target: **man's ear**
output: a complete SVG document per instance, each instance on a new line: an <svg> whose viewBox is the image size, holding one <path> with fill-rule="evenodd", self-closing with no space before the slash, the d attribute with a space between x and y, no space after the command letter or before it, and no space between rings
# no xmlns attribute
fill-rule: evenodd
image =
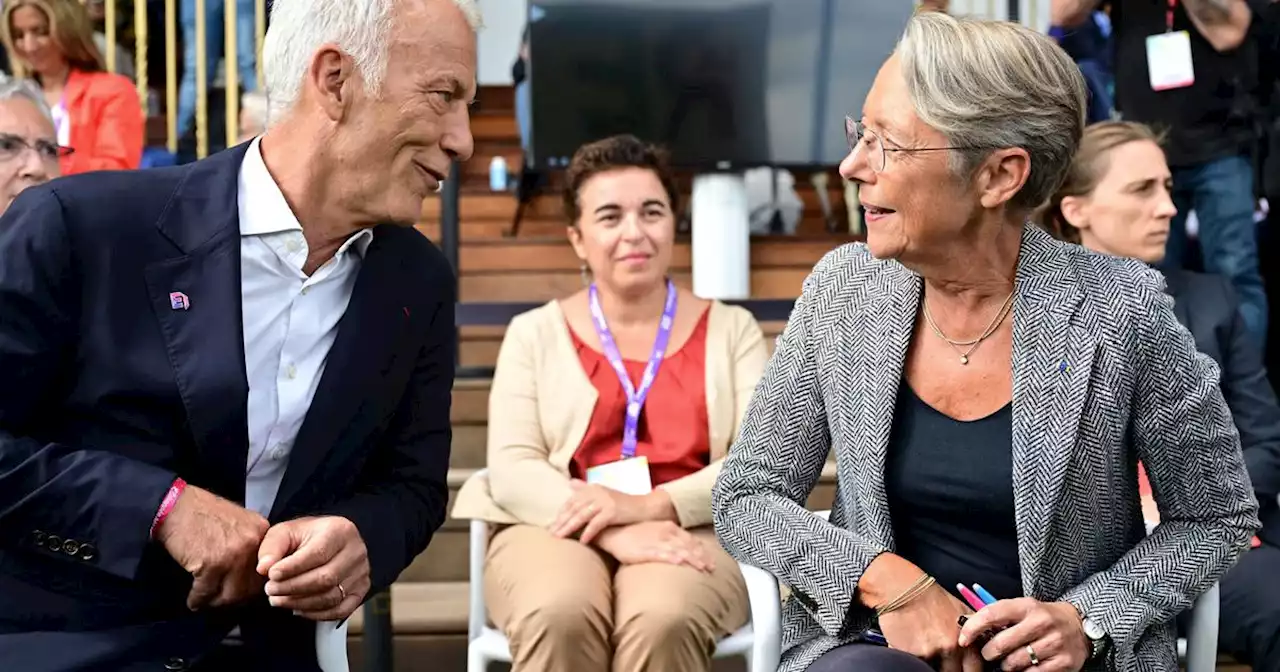
<svg viewBox="0 0 1280 672"><path fill-rule="evenodd" d="M356 78L354 64L350 57L335 45L327 44L318 49L313 57L306 84L312 89L321 107L330 119L337 121L344 117L351 101L352 84Z"/></svg>

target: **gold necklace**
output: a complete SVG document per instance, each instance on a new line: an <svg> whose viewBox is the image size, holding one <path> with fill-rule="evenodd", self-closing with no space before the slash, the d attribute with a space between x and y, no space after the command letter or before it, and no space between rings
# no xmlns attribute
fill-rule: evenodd
<svg viewBox="0 0 1280 672"><path fill-rule="evenodd" d="M1011 310L1014 293L1012 291L1004 302L1000 310L992 321L980 336L968 341L956 341L946 336L935 322L929 310L926 299L922 301L924 316L934 334L948 344L960 357L961 365L967 365L970 356L981 344L993 334ZM961 350L966 346L968 350Z"/></svg>

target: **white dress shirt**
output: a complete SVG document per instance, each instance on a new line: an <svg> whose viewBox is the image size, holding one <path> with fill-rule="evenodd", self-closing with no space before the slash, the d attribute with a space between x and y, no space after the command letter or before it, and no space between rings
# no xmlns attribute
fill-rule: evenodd
<svg viewBox="0 0 1280 672"><path fill-rule="evenodd" d="M268 516L276 498L295 440L313 400L342 317L348 306L364 254L373 237L371 229L363 229L348 238L333 257L309 277L302 270L310 252L300 224L264 163L258 138L247 149L238 177L238 205L241 253L241 289L244 346L248 391L247 423L249 448L246 469L246 508Z"/></svg>

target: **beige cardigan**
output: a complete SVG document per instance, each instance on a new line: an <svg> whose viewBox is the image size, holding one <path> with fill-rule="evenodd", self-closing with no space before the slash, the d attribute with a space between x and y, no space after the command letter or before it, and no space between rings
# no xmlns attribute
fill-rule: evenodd
<svg viewBox="0 0 1280 672"><path fill-rule="evenodd" d="M489 400L487 474L470 477L459 493L452 513L454 518L479 519L501 524L549 525L571 493L569 465L588 428L598 395L581 365L559 302L555 301L516 317L509 325L499 353ZM752 315L745 309L712 301L707 325L705 369L711 464L693 474L659 486L669 494L682 527L694 527L711 524L711 489L765 364L767 353L762 331Z"/></svg>

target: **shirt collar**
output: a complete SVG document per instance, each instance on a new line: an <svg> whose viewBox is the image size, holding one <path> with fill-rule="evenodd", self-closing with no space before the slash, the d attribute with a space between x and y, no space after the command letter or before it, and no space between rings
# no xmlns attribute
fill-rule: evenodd
<svg viewBox="0 0 1280 672"><path fill-rule="evenodd" d="M240 233L242 237L264 235L292 231L302 232L302 226L292 211L278 185L267 169L261 153L260 136L251 141L241 165L238 180L238 208ZM338 250L340 254L354 247L358 255L363 258L373 239L373 229L366 228L353 233Z"/></svg>

